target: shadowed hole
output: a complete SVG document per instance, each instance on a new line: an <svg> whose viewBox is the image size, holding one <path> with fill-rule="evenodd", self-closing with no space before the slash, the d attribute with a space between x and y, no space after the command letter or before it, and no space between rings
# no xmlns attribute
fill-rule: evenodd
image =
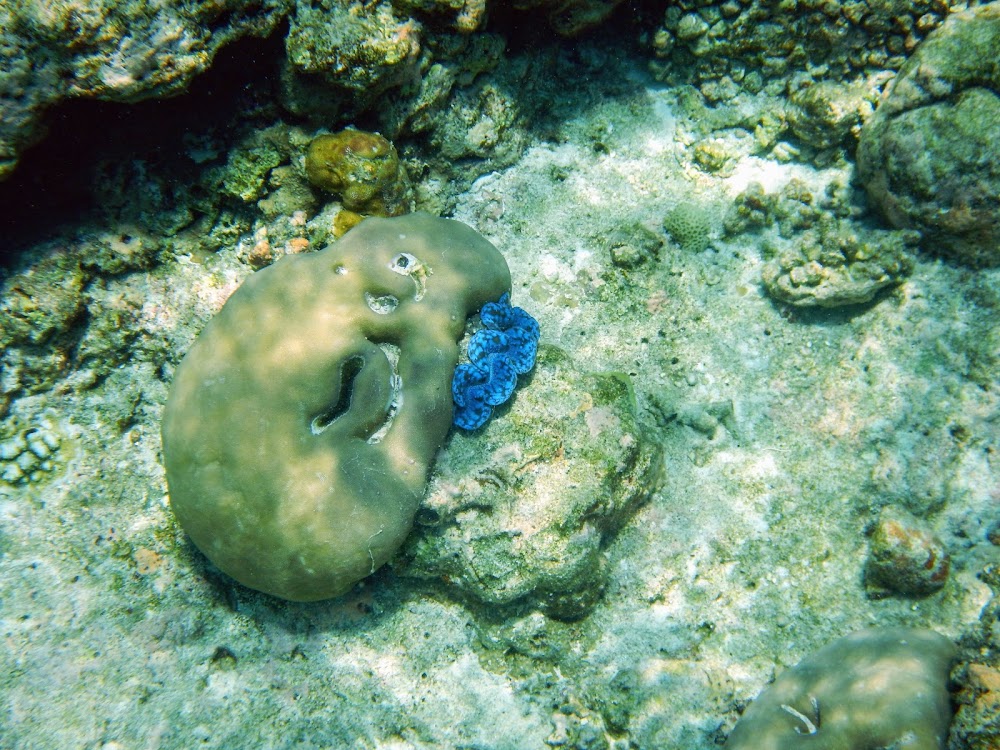
<svg viewBox="0 0 1000 750"><path fill-rule="evenodd" d="M365 297L366 303L373 312L384 315L393 312L397 307L400 301L395 296L391 295L376 296L366 292Z"/></svg>
<svg viewBox="0 0 1000 750"><path fill-rule="evenodd" d="M340 389L336 401L327 409L312 420L311 425L312 434L318 435L325 431L341 416L349 410L351 403L355 381L365 364L364 358L360 356L354 356L342 363L340 375Z"/></svg>

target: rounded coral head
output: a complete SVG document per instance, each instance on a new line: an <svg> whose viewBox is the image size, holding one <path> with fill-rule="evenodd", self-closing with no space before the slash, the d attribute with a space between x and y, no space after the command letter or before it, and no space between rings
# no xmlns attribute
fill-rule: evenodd
<svg viewBox="0 0 1000 750"><path fill-rule="evenodd" d="M409 207L409 186L405 170L394 145L381 135L353 129L348 129L337 133L320 135L313 139L306 152L305 168L308 179L316 187L340 197L345 208L359 213L380 216L395 216L404 213Z"/></svg>
<svg viewBox="0 0 1000 750"><path fill-rule="evenodd" d="M202 332L176 371L162 422L163 450L172 509L195 545L223 571L247 586L288 599L306 601L337 596L390 559L406 537L423 494L429 468L452 423L451 383L467 318L510 289L510 275L502 255L485 239L461 222L413 214L391 219L368 218L341 239L318 253L289 256L249 277Z"/></svg>

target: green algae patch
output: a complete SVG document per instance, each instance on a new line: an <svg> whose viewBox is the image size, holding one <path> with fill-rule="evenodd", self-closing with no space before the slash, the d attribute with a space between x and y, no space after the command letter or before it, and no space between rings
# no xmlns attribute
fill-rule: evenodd
<svg viewBox="0 0 1000 750"><path fill-rule="evenodd" d="M388 561L406 537L424 490L427 472L453 420L450 383L467 317L511 288L508 267L498 251L472 229L458 222L415 213L394 219L369 219L332 246L316 254L290 256L250 277L203 331L177 370L161 427L171 507L197 547L222 570L245 585L290 600L307 601L335 597Z"/></svg>

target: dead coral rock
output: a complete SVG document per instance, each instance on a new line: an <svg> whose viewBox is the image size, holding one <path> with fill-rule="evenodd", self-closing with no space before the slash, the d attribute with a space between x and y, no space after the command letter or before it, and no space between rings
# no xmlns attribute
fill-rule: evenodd
<svg viewBox="0 0 1000 750"><path fill-rule="evenodd" d="M511 406L502 408L479 435L456 434L440 458L426 498L417 516L418 529L405 548L403 574L444 583L444 592L495 612L525 606L565 620L583 616L598 600L608 573L602 548L658 486L662 461L660 446L637 419L631 386L626 375L581 373L560 350L542 346L529 388L517 391Z"/></svg>
<svg viewBox="0 0 1000 750"><path fill-rule="evenodd" d="M84 237L80 248L81 264L85 269L109 275L121 274L129 271L150 269L155 265L163 248L163 244L158 237L136 227L129 231L103 231Z"/></svg>
<svg viewBox="0 0 1000 750"><path fill-rule="evenodd" d="M425 14L431 19L445 19L449 26L456 31L467 33L480 30L485 25L487 18L487 0L397 0L395 5L416 13Z"/></svg>
<svg viewBox="0 0 1000 750"><path fill-rule="evenodd" d="M50 2L0 3L0 26L4 31L3 65L0 74L0 87L6 94L0 98L0 179L6 178L16 165L21 150L43 138L41 119L46 109L69 97L129 102L181 93L196 76L208 69L220 48L246 35L267 36L290 9L291 0L216 0L212 2L185 2L170 0L154 3L117 3L104 0L54 0Z"/></svg>
<svg viewBox="0 0 1000 750"><path fill-rule="evenodd" d="M84 311L83 288L89 277L72 253L62 248L54 248L31 267L6 279L0 287L0 348L19 344L40 345L68 330Z"/></svg>
<svg viewBox="0 0 1000 750"><path fill-rule="evenodd" d="M796 246L780 254L777 259L767 264L762 271L762 281L767 292L778 301L800 307L838 307L869 302L881 290L901 283L911 272L913 265L907 250L916 243L916 235L907 232L865 229L845 221L821 222L817 229L801 233Z"/></svg>
<svg viewBox="0 0 1000 750"><path fill-rule="evenodd" d="M894 594L913 596L924 596L940 590L946 582L949 574L950 560L948 553L926 524L902 509L889 506L882 510L869 540L870 549L865 571L865 584L870 596L879 597Z"/></svg>
<svg viewBox="0 0 1000 750"><path fill-rule="evenodd" d="M893 226L921 230L924 249L974 267L1000 265L1000 108L1000 67L995 63L1000 43L1000 2L992 2L949 17L944 25L927 38L901 70L874 115L863 129L857 155L859 176L874 204Z"/></svg>
<svg viewBox="0 0 1000 750"><path fill-rule="evenodd" d="M300 3L291 21L286 46L290 71L299 75L318 77L327 83L369 100L391 88L419 78L418 70L421 48L421 25L412 19L399 16L389 2L377 2L369 5L333 3Z"/></svg>
<svg viewBox="0 0 1000 750"><path fill-rule="evenodd" d="M72 357L79 322L86 316L85 288L92 275L81 266L77 249L54 246L44 250L42 255L29 266L12 274L0 282L0 416L5 414L13 398L21 393L36 393L50 389L59 378L65 375Z"/></svg>
<svg viewBox="0 0 1000 750"><path fill-rule="evenodd" d="M1000 745L1000 669L979 663L970 663L958 670L957 680L962 687L956 699L959 706L952 727L949 747L953 750L996 750Z"/></svg>
<svg viewBox="0 0 1000 750"><path fill-rule="evenodd" d="M827 149L842 145L859 136L863 119L871 113L873 106L868 99L868 86L862 82L849 85L829 82L817 82L794 90L790 97L791 106L788 110L788 122L792 131L802 142L815 149Z"/></svg>

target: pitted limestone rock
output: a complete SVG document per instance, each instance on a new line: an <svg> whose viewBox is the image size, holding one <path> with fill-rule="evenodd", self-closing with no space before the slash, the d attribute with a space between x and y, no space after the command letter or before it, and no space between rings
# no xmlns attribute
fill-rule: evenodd
<svg viewBox="0 0 1000 750"><path fill-rule="evenodd" d="M584 615L599 598L609 572L604 548L633 513L657 489L662 467L661 447L638 419L630 381L623 373L584 373L558 348L542 345L528 388L518 390L504 418L472 438L456 432L438 465L426 499L416 517L420 528L406 544L401 573L444 584L444 593L485 608L493 615L500 611L537 610L558 618L573 619Z"/></svg>
<svg viewBox="0 0 1000 750"><path fill-rule="evenodd" d="M163 448L172 508L191 539L220 569L247 586L291 600L317 600L338 595L388 561L405 538L424 491L428 470L452 422L451 381L467 317L511 289L509 272L501 254L487 241L466 225L421 213L390 219L369 218L335 244L316 254L289 256L250 277L206 327L177 369L163 420Z"/></svg>
<svg viewBox="0 0 1000 750"><path fill-rule="evenodd" d="M953 14L917 48L886 92L876 112L863 128L857 153L858 176L872 202L893 226L920 230L924 250L975 267L1000 267L1000 144L1000 66L996 62L1000 39L1000 2L993 1Z"/></svg>

